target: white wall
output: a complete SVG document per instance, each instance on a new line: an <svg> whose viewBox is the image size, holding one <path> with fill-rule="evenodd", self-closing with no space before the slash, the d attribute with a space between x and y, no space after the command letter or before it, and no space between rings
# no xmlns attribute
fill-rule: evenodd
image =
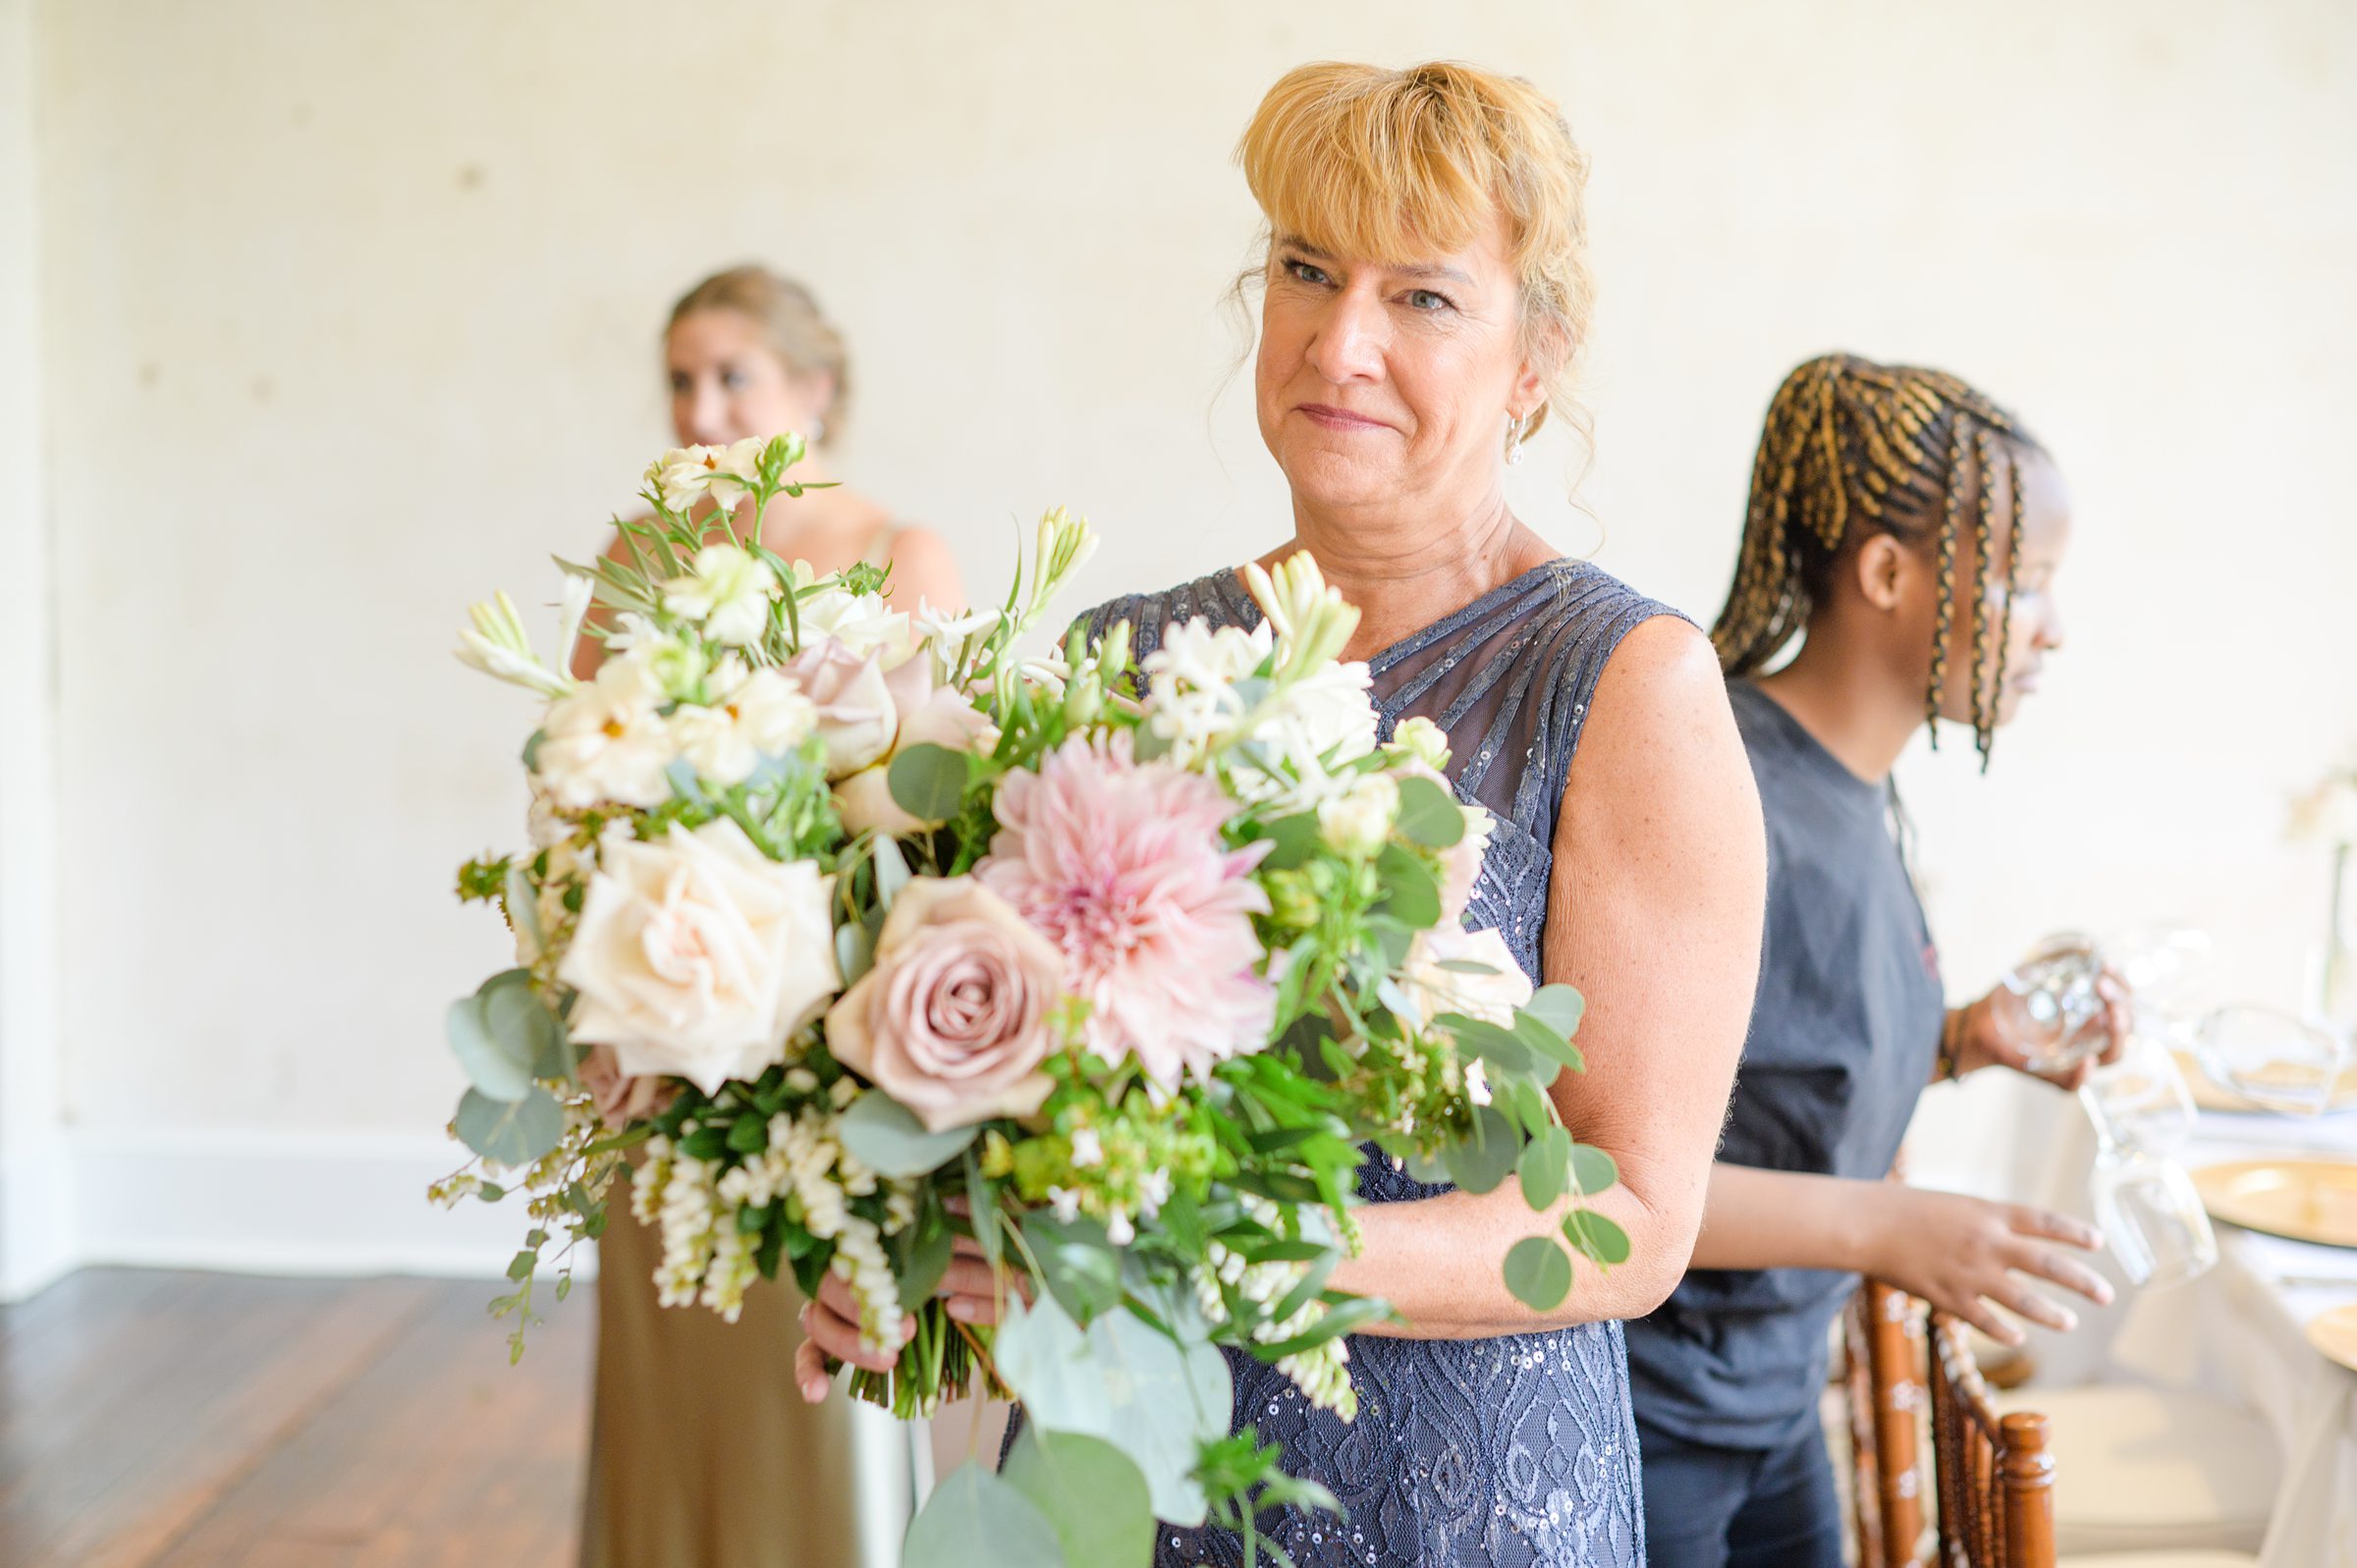
<svg viewBox="0 0 2357 1568"><path fill-rule="evenodd" d="M2336 3L1872 5L1499 4L1473 17L1385 0L1319 17L1237 0L1171 7L725 2L682 12L586 0L360 7L55 0L39 8L38 279L59 616L64 1093L80 1167L73 1212L92 1252L212 1261L433 1262L485 1237L414 1203L459 1078L438 1041L442 1003L504 959L496 919L448 896L457 859L518 838L520 704L446 658L463 604L500 585L548 599L550 550L586 551L664 435L654 335L669 297L710 266L757 255L808 278L852 338L860 386L847 471L953 538L978 583L999 579L1010 521L1069 501L1109 531L1084 592L1158 585L1257 552L1285 525L1282 487L1255 439L1219 296L1244 255L1253 214L1228 154L1260 91L1302 59L1459 56L1521 72L1559 94L1590 152L1602 309L1586 386L1601 448L1575 513L1560 447L1518 471L1527 514L1553 537L1708 620L1730 568L1756 419L1787 365L1832 346L1948 364L2019 406L2057 451L2079 498L2079 542L2062 585L2077 640L1984 781L1962 747L1906 765L1955 986L1976 986L2042 928L2184 908L2219 925L2235 984L2288 999L2323 892L2321 868L2276 843L2281 797L2357 738L2347 610L2357 558L2338 449L2357 404L2357 12ZM7 795L0 831L39 838L39 805ZM0 460L38 423L0 401ZM0 111L0 202L25 134ZM0 246L0 310L28 287ZM159 1182L182 1208L137 1207Z"/></svg>
<svg viewBox="0 0 2357 1568"><path fill-rule="evenodd" d="M55 1006L57 962L56 669L48 512L42 484L45 445L39 398L35 76L29 0L0 0L0 1299L47 1276L73 1255L64 1197L59 1041Z"/></svg>

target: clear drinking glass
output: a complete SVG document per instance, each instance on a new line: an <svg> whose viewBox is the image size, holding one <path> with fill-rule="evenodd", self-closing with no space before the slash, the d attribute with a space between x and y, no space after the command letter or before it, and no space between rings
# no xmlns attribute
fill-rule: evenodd
<svg viewBox="0 0 2357 1568"><path fill-rule="evenodd" d="M2162 1289L2197 1277L2217 1263L2219 1252L2215 1233L2190 1175L2175 1160L2143 1153L2105 1140L2101 1141L2090 1182L2094 1213L2111 1254L2134 1286Z"/></svg>
<svg viewBox="0 0 2357 1568"><path fill-rule="evenodd" d="M2140 1009L2137 1029L2124 1044L2119 1060L2094 1069L2077 1093L2097 1132L2100 1147L2117 1146L2125 1151L2152 1156L2172 1156L2184 1148L2192 1137L2198 1113L2190 1087L2177 1064L2165 1033L2148 1028Z"/></svg>
<svg viewBox="0 0 2357 1568"><path fill-rule="evenodd" d="M2295 1114L2317 1115L2330 1104L2348 1061L2349 1043L2334 1031L2280 1009L2253 1004L2234 1004L2214 1009L2202 1021L2195 1036L2195 1051L2205 1075L2255 1106Z"/></svg>
<svg viewBox="0 0 2357 1568"><path fill-rule="evenodd" d="M2031 1070L2046 1075L2061 1074L2101 1050L2107 1039L2098 1025L2105 1008L2096 984L2106 965L2103 951L2090 936L2068 931L2045 939L2001 981L1995 1002L2022 1045Z"/></svg>

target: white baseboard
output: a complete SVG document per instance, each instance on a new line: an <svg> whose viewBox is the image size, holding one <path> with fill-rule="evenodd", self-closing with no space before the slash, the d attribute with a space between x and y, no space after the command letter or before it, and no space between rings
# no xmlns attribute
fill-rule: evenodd
<svg viewBox="0 0 2357 1568"><path fill-rule="evenodd" d="M242 1130L169 1131L71 1128L63 1136L64 1247L51 1250L49 1279L71 1268L105 1264L303 1275L414 1274L489 1278L501 1275L530 1223L519 1199L492 1206L469 1201L449 1212L427 1202L425 1187L465 1162L465 1150L438 1137ZM584 1278L594 1272L593 1249L583 1248L574 1260Z"/></svg>
<svg viewBox="0 0 2357 1568"><path fill-rule="evenodd" d="M14 1128L4 1152L0 1152L0 1302L15 1301L33 1294L76 1267L77 1261L69 1204L70 1172L62 1135L53 1127Z"/></svg>

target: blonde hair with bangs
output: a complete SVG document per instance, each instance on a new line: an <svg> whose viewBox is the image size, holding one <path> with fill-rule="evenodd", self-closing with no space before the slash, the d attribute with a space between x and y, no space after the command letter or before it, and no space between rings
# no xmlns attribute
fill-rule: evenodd
<svg viewBox="0 0 2357 1568"><path fill-rule="evenodd" d="M1523 346L1549 396L1523 422L1522 436L1534 434L1559 400L1590 323L1594 293L1586 256L1583 191L1588 166L1557 105L1528 81L1447 61L1398 70L1324 61L1290 71L1268 91L1238 144L1236 157L1271 229L1337 255L1408 263L1465 247L1499 212L1507 219L1508 260L1521 286Z"/></svg>

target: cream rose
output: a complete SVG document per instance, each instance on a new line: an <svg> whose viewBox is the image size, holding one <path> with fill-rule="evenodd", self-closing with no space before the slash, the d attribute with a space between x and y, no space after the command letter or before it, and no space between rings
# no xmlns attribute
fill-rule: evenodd
<svg viewBox="0 0 2357 1568"><path fill-rule="evenodd" d="M1402 990L1423 1022L1441 1013L1453 1012L1506 1027L1511 1027L1515 1010L1528 1004L1534 995L1532 986L1496 929L1467 932L1451 924L1416 934L1401 969ZM1494 972L1480 975L1444 967L1453 960L1487 965Z"/></svg>
<svg viewBox="0 0 2357 1568"><path fill-rule="evenodd" d="M770 862L735 823L723 819L691 832L675 823L664 839L643 842L617 837L601 842L599 870L589 880L576 933L558 975L578 993L570 1026L575 1040L613 1047L618 1070L629 1076L668 1074L687 1078L709 1094L730 1078L750 1078L785 1058L789 1039L840 990L830 911L833 879L808 862Z"/></svg>
<svg viewBox="0 0 2357 1568"><path fill-rule="evenodd" d="M969 877L913 880L901 891L880 932L872 969L838 1001L827 1016L828 1045L837 1059L861 1074L936 1132L1000 1115L1023 1115L1038 1108L1052 1085L1039 1066L1055 1041L1047 1016L1063 994L1064 959L1060 949L1002 899Z"/></svg>
<svg viewBox="0 0 2357 1568"><path fill-rule="evenodd" d="M858 654L830 637L811 644L782 668L815 706L816 730L825 748L827 778L840 780L884 758L890 751L898 730L899 714L877 653Z"/></svg>
<svg viewBox="0 0 2357 1568"><path fill-rule="evenodd" d="M959 690L934 684L930 658L909 660L885 675L885 683L894 703L897 730L889 750L873 764L838 781L835 789L837 809L846 830L854 834L870 830L896 836L911 835L928 825L900 807L889 788L889 766L902 750L917 744L931 744L961 752L995 745L997 730Z"/></svg>

